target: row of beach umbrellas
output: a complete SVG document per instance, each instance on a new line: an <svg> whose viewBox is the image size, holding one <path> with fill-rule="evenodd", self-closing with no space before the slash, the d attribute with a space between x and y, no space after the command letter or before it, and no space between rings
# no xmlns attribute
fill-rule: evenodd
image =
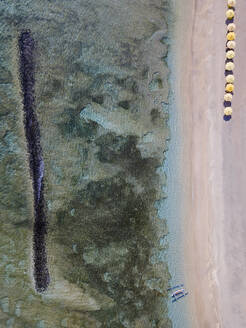
<svg viewBox="0 0 246 328"><path fill-rule="evenodd" d="M233 60L235 56L235 48L236 44L235 40L236 36L235 31L236 27L234 23L235 10L236 0L227 0L228 10L226 11L227 23L227 32L226 55L226 59L225 68L226 78L225 93L224 97L225 105L224 112L225 116L230 118L232 114L232 109L231 105L234 88L234 79L233 70L235 66Z"/></svg>

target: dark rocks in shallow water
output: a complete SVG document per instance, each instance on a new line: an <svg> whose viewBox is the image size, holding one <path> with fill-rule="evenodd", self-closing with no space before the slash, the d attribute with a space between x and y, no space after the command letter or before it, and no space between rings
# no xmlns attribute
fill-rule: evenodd
<svg viewBox="0 0 246 328"><path fill-rule="evenodd" d="M1 190L0 254L1 260L0 325L12 327L94 327L164 328L170 326L165 299L165 292L169 276L164 260L166 227L165 221L158 218L157 201L163 198L162 187L166 180L159 168L163 162L168 134L165 116L162 112L162 102L167 103L168 91L168 70L161 59L167 48L160 41L166 34L165 16L167 12L167 1L161 0L130 2L85 1L79 0L40 3L35 0L28 4L24 1L11 7L4 5L1 40L2 60L0 69L3 82L0 86L0 116L5 118L0 122L1 146L0 180ZM36 89L37 115L41 131L41 142L46 173L45 178L45 194L49 224L47 246L51 285L43 296L36 294L33 288L31 262L32 230L27 228L33 216L32 192L29 176L24 135L22 125L20 88L16 66L18 58L13 42L23 28L31 28L37 44Z"/></svg>
<svg viewBox="0 0 246 328"><path fill-rule="evenodd" d="M74 208L76 213L72 216L66 213L66 219L59 219L60 222L64 222L63 227L65 234L68 229L72 231L73 236L77 233L79 238L85 238L85 242L90 242L100 247L111 242L117 242L126 241L130 238L135 238L137 232L145 231L148 220L148 199L153 201L153 195L145 194L135 195L133 191L134 186L126 182L122 175L93 182L89 182L85 189L78 193L76 199L72 200L70 207ZM60 239L64 242L65 235ZM60 224L58 229L62 229L62 224ZM87 246L84 243L82 247ZM152 226L149 223L149 228Z"/></svg>
<svg viewBox="0 0 246 328"><path fill-rule="evenodd" d="M126 320L132 322L143 313L152 313L165 293L166 279L164 270L156 272L150 261L153 249L158 247L159 234L161 234L152 218L155 213L154 204L158 193L154 187L158 179L156 171L158 164L157 159L149 158L142 158L140 152L137 148L137 137L131 135L126 137L118 136L113 133L109 133L96 139L95 144L99 147L99 151L96 155L101 163L110 163L120 168L119 173L113 176L95 181L90 181L83 189L78 192L66 207L68 209L73 208L73 213L65 209L57 213L57 226L58 231L57 242L71 249L71 235L78 251L68 260L70 264L65 274L70 283L83 282L88 283L94 288L113 299L116 304L113 308L94 315L105 322L119 323L118 313L119 309ZM85 269L75 272L74 268L80 264ZM152 281L158 281L158 288L153 287Z"/></svg>
<svg viewBox="0 0 246 328"><path fill-rule="evenodd" d="M103 104L104 100L104 99L103 95L99 95L97 96L92 96L92 101L97 103L101 105Z"/></svg>
<svg viewBox="0 0 246 328"><path fill-rule="evenodd" d="M125 172L124 174L129 174L137 178L141 178L145 183L147 188L151 180L155 180L156 176L157 176L155 171L161 164L158 158L142 158L141 151L137 147L138 137L133 135L129 135L126 137L118 136L113 133L108 133L95 140L96 145L99 146L99 150L97 156L100 162L111 163L121 166ZM146 183L145 179L150 179Z"/></svg>
<svg viewBox="0 0 246 328"><path fill-rule="evenodd" d="M118 104L119 106L125 109L129 109L130 107L129 101L127 100L122 100L124 101L120 101Z"/></svg>
<svg viewBox="0 0 246 328"><path fill-rule="evenodd" d="M97 131L98 125L96 122L90 121L86 122L85 120L83 123L78 118L77 111L72 108L66 108L62 113L60 117L60 122L58 123L57 124L61 134L69 138L74 137L85 138L88 140L94 137L95 136Z"/></svg>

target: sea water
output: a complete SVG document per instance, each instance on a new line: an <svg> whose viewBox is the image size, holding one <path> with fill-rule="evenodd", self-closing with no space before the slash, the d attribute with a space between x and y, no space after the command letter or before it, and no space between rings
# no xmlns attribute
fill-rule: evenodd
<svg viewBox="0 0 246 328"><path fill-rule="evenodd" d="M166 153L166 159L162 168L166 175L167 179L167 184L164 188L164 192L169 196L159 204L158 208L160 217L166 217L168 228L168 249L166 258L171 276L170 285L173 286L183 284L185 291L189 292L186 288L185 284L184 261L185 260L184 253L184 223L181 208L182 192L181 167L182 163L181 152L181 108L179 108L175 92L175 85L177 77L175 71L175 59L174 48L172 43L174 30L175 19L173 15L169 15L169 36L167 40L169 47L167 59L167 63L170 70L169 81L170 86L169 97L169 105L163 104L163 110L169 112L169 119L170 139L168 142L168 150ZM169 317L171 318L174 328L188 328L192 326L189 321L188 304L189 294L178 301L172 304L171 293L168 303Z"/></svg>

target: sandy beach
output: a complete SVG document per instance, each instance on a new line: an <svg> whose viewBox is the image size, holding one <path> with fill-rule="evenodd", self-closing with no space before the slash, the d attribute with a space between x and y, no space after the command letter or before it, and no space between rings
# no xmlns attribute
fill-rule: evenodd
<svg viewBox="0 0 246 328"><path fill-rule="evenodd" d="M244 217L244 195L246 191L246 172L244 168L246 157L246 131L244 127L246 122L245 101L246 67L243 60L246 52L246 22L244 17L246 10L246 3L242 1L237 1L235 22L237 27L237 44L235 61L235 91L232 105L234 112L231 121L227 122L223 121L223 100L225 79L224 74L226 27L225 23L226 1L198 0L191 0L189 3L185 2L185 6L176 1L178 27L176 31L177 35L177 73L178 78L176 94L179 100L179 108L183 125L183 203L184 219L186 234L185 250L186 254L185 268L187 283L190 292L189 301L193 327L197 328L208 327L238 328L246 327L246 296L244 292L246 285L245 275L246 271L245 240L244 235L246 228Z"/></svg>

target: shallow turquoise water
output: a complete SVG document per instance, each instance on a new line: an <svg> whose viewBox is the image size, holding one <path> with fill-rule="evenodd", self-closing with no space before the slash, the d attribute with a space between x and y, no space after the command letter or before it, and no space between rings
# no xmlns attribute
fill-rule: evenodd
<svg viewBox="0 0 246 328"><path fill-rule="evenodd" d="M182 189L181 172L180 168L182 164L181 153L181 113L181 109L178 107L175 92L176 75L175 77L175 56L171 41L174 22L170 18L169 25L169 49L167 61L170 71L169 81L170 85L169 103L168 107L169 117L170 139L168 143L168 150L166 153L166 159L162 169L166 173L167 179L167 184L164 188L164 190L168 196L163 202L159 204L159 213L160 217L166 216L169 234L168 235L168 246L169 246L166 258L168 263L169 271L172 277L170 283L172 287L178 284L185 283L184 262L185 261L183 243L185 237L183 229L184 224L180 206L182 197ZM188 309L189 294L186 297L177 302L173 303L171 301L168 303L169 315L172 321L174 328L187 328L191 327Z"/></svg>

